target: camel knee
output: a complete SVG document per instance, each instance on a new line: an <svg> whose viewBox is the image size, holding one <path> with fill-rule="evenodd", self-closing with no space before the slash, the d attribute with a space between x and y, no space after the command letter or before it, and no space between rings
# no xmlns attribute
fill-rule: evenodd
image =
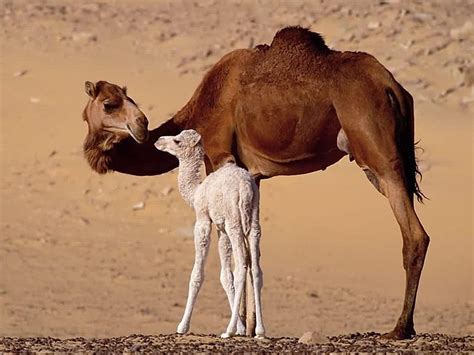
<svg viewBox="0 0 474 355"><path fill-rule="evenodd" d="M378 191L383 195L386 196L386 194L383 188L380 183L379 179L370 169L364 168L363 170L366 176L369 181L376 189Z"/></svg>

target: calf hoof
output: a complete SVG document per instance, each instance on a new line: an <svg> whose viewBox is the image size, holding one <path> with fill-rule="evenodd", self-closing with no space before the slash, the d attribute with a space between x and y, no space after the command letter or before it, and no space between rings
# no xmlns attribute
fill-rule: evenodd
<svg viewBox="0 0 474 355"><path fill-rule="evenodd" d="M232 336L232 335L226 332L224 334L223 332L220 336L220 338L224 339L231 338Z"/></svg>
<svg viewBox="0 0 474 355"><path fill-rule="evenodd" d="M187 333L189 329L189 325L181 323L180 323L177 328L177 333L179 334L183 334Z"/></svg>
<svg viewBox="0 0 474 355"><path fill-rule="evenodd" d="M266 339L266 338L264 334L257 334L254 338L258 340L262 340Z"/></svg>
<svg viewBox="0 0 474 355"><path fill-rule="evenodd" d="M243 336L247 335L246 334L246 328L242 321L239 321L237 325L237 328L236 335Z"/></svg>

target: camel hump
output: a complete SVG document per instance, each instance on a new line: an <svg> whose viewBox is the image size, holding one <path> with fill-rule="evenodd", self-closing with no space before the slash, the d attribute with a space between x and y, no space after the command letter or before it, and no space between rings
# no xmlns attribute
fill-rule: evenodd
<svg viewBox="0 0 474 355"><path fill-rule="evenodd" d="M309 48L313 50L321 53L325 53L330 51L329 47L326 44L322 36L318 33L313 32L306 28L298 26L294 26L288 27L282 29L277 32L271 44L271 48L301 48L299 47Z"/></svg>

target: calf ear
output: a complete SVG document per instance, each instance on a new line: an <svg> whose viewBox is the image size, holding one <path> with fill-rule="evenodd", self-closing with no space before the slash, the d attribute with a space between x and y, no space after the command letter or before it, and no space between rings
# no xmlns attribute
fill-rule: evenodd
<svg viewBox="0 0 474 355"><path fill-rule="evenodd" d="M122 91L123 91L126 96L127 94L127 88L128 87L124 86L122 87Z"/></svg>
<svg viewBox="0 0 474 355"><path fill-rule="evenodd" d="M193 147L197 145L201 140L201 135L196 132L195 131L192 137L191 144L192 148Z"/></svg>
<svg viewBox="0 0 474 355"><path fill-rule="evenodd" d="M95 99L97 95L96 91L96 87L95 86L92 82L88 81L86 81L85 84L85 92L93 99Z"/></svg>

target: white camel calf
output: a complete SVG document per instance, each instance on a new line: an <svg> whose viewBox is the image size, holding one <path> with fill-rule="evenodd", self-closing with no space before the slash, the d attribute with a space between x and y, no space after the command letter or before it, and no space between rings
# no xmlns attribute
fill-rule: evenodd
<svg viewBox="0 0 474 355"><path fill-rule="evenodd" d="M219 253L222 266L220 279L228 297L232 314L227 330L220 336L229 338L235 334L245 334L245 328L239 316L239 306L242 298L247 272L247 251L249 246L251 268L255 301L256 323L256 337L264 337L265 332L262 317L261 303L262 273L259 262L260 255L259 244L261 233L259 218L259 191L249 172L230 162L202 180L200 169L204 158L204 153L199 134L193 130L185 130L176 136L162 136L154 145L159 149L175 155L179 161L178 183L180 192L184 200L196 211L196 221L194 229L195 247L195 261L190 280L187 303L182 320L178 326L177 332L183 334L189 330L191 316L196 299L204 278L204 264L208 253L210 242L211 222L215 224L220 233L219 242ZM233 251L235 265L234 276L231 270L231 255Z"/></svg>

